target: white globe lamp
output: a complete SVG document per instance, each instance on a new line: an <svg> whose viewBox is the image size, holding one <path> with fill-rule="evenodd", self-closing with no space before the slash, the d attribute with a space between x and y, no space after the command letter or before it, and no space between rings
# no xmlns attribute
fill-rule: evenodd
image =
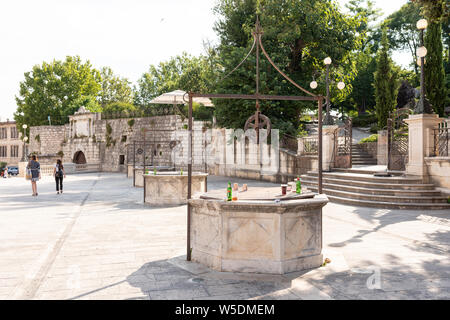
<svg viewBox="0 0 450 320"><path fill-rule="evenodd" d="M428 23L426 19L420 19L417 23L416 25L417 29L422 30L426 29L428 25Z"/></svg>
<svg viewBox="0 0 450 320"><path fill-rule="evenodd" d="M419 56L421 58L426 56L427 54L427 49L423 46L420 47L416 49L418 50L416 52L418 57Z"/></svg>

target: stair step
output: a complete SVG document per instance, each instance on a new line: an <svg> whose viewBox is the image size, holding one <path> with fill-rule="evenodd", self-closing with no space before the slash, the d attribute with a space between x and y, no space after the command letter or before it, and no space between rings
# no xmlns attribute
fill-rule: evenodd
<svg viewBox="0 0 450 320"><path fill-rule="evenodd" d="M349 173L362 174L371 174L383 172L387 172L393 176L404 176L404 172L402 171L390 171L382 170L360 169L357 167L353 167L355 168L333 168L332 171L335 172Z"/></svg>
<svg viewBox="0 0 450 320"><path fill-rule="evenodd" d="M357 156L359 157L352 157L352 161L377 161L377 160L373 158L368 156L369 157L363 157Z"/></svg>
<svg viewBox="0 0 450 320"><path fill-rule="evenodd" d="M416 204L431 203L447 204L447 197L443 196L425 196L420 197L406 196L397 196L375 195L370 195L352 192L343 191L324 188L323 187L322 192L328 196L333 196L355 200L372 201L376 202L393 203L412 203ZM312 191L318 192L318 186L312 186L308 188ZM448 207L450 209L450 203Z"/></svg>
<svg viewBox="0 0 450 320"><path fill-rule="evenodd" d="M397 196L401 197L404 196L408 197L415 196L413 197L428 196L433 196L437 197L442 196L440 191L436 190L430 190L418 189L414 190L392 189L368 188L357 186L352 186L337 184L324 183L322 188L344 191L364 194L369 195L376 195ZM308 180L303 180L302 184L308 187L315 188L317 189L317 182L312 181Z"/></svg>
<svg viewBox="0 0 450 320"><path fill-rule="evenodd" d="M342 204L364 207L369 207L387 209L392 209L415 210L446 210L450 209L450 204L446 203L403 203L395 202L397 203L388 202L372 201L353 199L344 198L336 196L331 195L327 195L330 201Z"/></svg>
<svg viewBox="0 0 450 320"><path fill-rule="evenodd" d="M342 179L324 176L322 180L324 184L325 183L339 184L343 184L350 186L356 186L369 188L374 189L389 189L418 190L434 190L434 185L432 184L413 183L409 183L401 184L403 183L389 184L381 182L366 181L362 181L357 179L353 180L347 180L343 181ZM317 183L318 178L317 176L304 175L300 176L302 181L309 181Z"/></svg>
<svg viewBox="0 0 450 320"><path fill-rule="evenodd" d="M422 180L417 178L403 177L397 177L399 176L391 177L376 177L370 174L359 174L347 173L327 172L323 172L323 178L336 178L342 180L353 180L371 182L379 183L402 184L406 184L410 183L415 184L421 184ZM306 174L309 176L313 176L317 177L319 173L311 171Z"/></svg>
<svg viewBox="0 0 450 320"><path fill-rule="evenodd" d="M352 161L352 165L375 165L378 163L375 161Z"/></svg>

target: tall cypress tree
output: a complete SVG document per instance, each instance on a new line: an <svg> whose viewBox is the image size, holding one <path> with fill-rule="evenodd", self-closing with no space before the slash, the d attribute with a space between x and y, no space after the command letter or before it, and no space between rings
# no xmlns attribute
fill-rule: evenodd
<svg viewBox="0 0 450 320"><path fill-rule="evenodd" d="M443 116L444 112L447 92L446 91L445 74L443 60L442 26L441 20L443 16L443 11L444 9L442 0L436 0L436 1L426 4L425 3L424 12L429 22L429 25L425 35L425 46L427 49L428 53L426 57L425 72L425 82L427 98L428 98L435 111L439 116Z"/></svg>
<svg viewBox="0 0 450 320"><path fill-rule="evenodd" d="M377 54L377 67L374 76L374 82L376 106L376 113L378 120L378 127L381 129L386 126L389 113L393 110L396 103L396 96L397 86L396 75L393 69L392 62L389 53L389 47L386 28L383 32L380 49Z"/></svg>

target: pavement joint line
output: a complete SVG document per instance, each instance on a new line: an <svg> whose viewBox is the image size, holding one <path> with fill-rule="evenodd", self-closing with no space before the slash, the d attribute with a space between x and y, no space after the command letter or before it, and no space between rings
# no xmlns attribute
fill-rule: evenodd
<svg viewBox="0 0 450 320"><path fill-rule="evenodd" d="M100 291L105 289L113 287L122 283L124 283L128 280L121 280L121 281L108 285L102 287L97 289L92 290L82 294L80 294L74 297L70 298L67 299L69 300L73 300L81 298L86 296Z"/></svg>
<svg viewBox="0 0 450 320"><path fill-rule="evenodd" d="M363 228L367 229L371 229L368 231L374 232L378 232L392 237L401 239L423 247L427 247L442 252L446 253L450 253L450 249L442 248L439 246L434 245L422 242L423 241L416 240L396 234L378 229L375 231L373 230L377 228L380 226L376 226L375 228L365 225L357 223L352 222L338 218L327 215L327 218L353 225Z"/></svg>
<svg viewBox="0 0 450 320"><path fill-rule="evenodd" d="M99 173L90 188L87 194L78 206L74 206L70 217L71 221L58 234L57 240L53 244L48 246L44 252L33 265L30 271L27 273L25 283L16 289L13 296L14 299L33 299L35 295L45 278L59 253L65 241L70 234L78 218L82 214L82 209L98 181L102 173Z"/></svg>

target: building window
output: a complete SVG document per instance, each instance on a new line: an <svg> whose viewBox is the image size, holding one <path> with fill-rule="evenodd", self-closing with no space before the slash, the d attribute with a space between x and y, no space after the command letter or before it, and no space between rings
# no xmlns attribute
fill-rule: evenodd
<svg viewBox="0 0 450 320"><path fill-rule="evenodd" d="M0 146L0 158L6 158L7 156L7 146Z"/></svg>
<svg viewBox="0 0 450 320"><path fill-rule="evenodd" d="M18 139L19 135L18 136L18 131L16 127L11 127L10 134L10 138L13 139Z"/></svg>
<svg viewBox="0 0 450 320"><path fill-rule="evenodd" d="M124 155L120 155L119 158L119 165L124 165L125 163L125 156Z"/></svg>
<svg viewBox="0 0 450 320"><path fill-rule="evenodd" d="M11 146L10 152L11 158L18 158L19 156L19 146Z"/></svg>
<svg viewBox="0 0 450 320"><path fill-rule="evenodd" d="M7 139L7 128L0 128L0 139Z"/></svg>

